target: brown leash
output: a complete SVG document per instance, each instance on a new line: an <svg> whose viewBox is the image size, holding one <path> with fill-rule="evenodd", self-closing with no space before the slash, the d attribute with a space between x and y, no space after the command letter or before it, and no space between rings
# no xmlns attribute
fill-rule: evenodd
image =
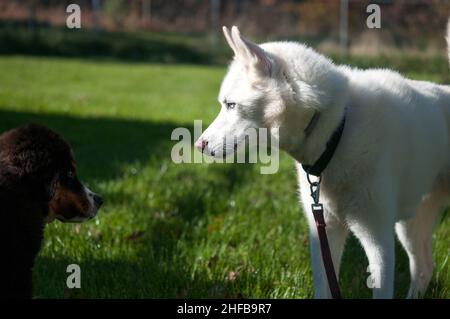
<svg viewBox="0 0 450 319"><path fill-rule="evenodd" d="M321 175L332 158L336 150L343 132L346 120L345 112L342 120L329 139L326 144L325 150L317 160L311 165L302 164L303 169L307 174L307 178L310 185L311 195L313 199L313 204L311 205L316 225L321 251L322 258L328 282L329 288L334 299L342 299L337 278L333 264L325 227L326 227L324 218L323 205L319 201L320 186L321 180ZM317 124L320 114L315 113L310 121L310 122L305 130L305 136L308 136ZM310 175L316 176L319 179L315 182L311 182Z"/></svg>
<svg viewBox="0 0 450 319"><path fill-rule="evenodd" d="M307 178L310 185L311 195L314 202L311 206L317 229L320 245L322 258L328 282L329 288L331 292L333 299L342 299L336 274L332 259L327 236L325 226L326 228L326 224L324 218L323 209L323 205L319 202L320 188L321 178L322 177L318 176L318 181L312 182L308 173Z"/></svg>

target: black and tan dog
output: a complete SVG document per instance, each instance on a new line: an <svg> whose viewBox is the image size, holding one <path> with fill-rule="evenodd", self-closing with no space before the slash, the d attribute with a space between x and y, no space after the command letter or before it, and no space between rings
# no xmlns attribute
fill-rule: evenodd
<svg viewBox="0 0 450 319"><path fill-rule="evenodd" d="M45 224L57 219L64 222L81 222L94 217L102 203L101 197L91 191L81 184L76 175L75 163L69 146L59 135L47 128L34 124L30 124L6 132L0 136L0 213L2 226L1 232L2 258L1 287L3 297L22 298L30 298L32 291L32 270L35 258L40 249Z"/></svg>

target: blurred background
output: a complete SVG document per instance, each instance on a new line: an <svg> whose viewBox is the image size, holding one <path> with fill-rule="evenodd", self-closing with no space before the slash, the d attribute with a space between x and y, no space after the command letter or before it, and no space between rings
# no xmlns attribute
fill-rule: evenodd
<svg viewBox="0 0 450 319"><path fill-rule="evenodd" d="M224 53L221 46L221 25L238 25L247 36L262 40L285 39L300 40L327 52L341 52L355 54L390 54L404 49L411 53L432 54L442 54L444 46L442 39L443 27L446 23L450 6L450 0L382 0L376 1L354 0L173 0L91 0L77 1L45 0L0 0L0 53L106 56L151 61L167 61L224 62ZM70 3L80 4L82 11L82 33L66 29L65 24L66 20L65 9ZM382 30L366 28L366 8L371 3L379 4L382 12ZM188 47L191 52L185 56L176 55L176 45ZM166 47L156 48L160 41L168 42ZM72 33L78 33L75 39Z"/></svg>
<svg viewBox="0 0 450 319"><path fill-rule="evenodd" d="M232 53L223 39L221 25L237 25L245 36L254 41L291 40L303 42L328 55L336 62L363 68L378 67L395 69L410 78L450 84L446 46L444 38L447 19L450 15L450 0L393 0L375 1L353 0L118 0L0 0L0 133L27 122L37 122L56 130L72 145L79 177L94 191L102 195L105 201L96 219L80 225L55 222L47 226L44 243L34 271L34 297L45 298L308 298L313 296L308 243L308 226L299 209L295 170L292 159L281 153L279 173L261 176L259 164L175 164L170 157L171 149L176 142L170 139L174 128L185 127L193 131L193 120L202 120L204 129L218 113L217 93ZM366 286L367 260L358 241L352 236L347 243L339 280L345 298L369 298L372 292ZM449 246L450 224L447 211L437 227L433 242L436 269L426 298L450 298ZM408 260L402 248L397 244L395 297L405 297L409 284ZM81 289L68 289L66 267L74 263L80 265L82 276ZM366 24L368 3L377 3L381 9L381 29L369 29ZM81 29L68 29L66 7L73 2L81 7Z"/></svg>

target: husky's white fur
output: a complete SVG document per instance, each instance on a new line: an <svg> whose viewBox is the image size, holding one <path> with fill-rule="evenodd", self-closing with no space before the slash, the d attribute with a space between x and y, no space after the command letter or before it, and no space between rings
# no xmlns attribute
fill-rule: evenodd
<svg viewBox="0 0 450 319"><path fill-rule="evenodd" d="M235 56L223 81L219 96L221 112L196 143L197 148L210 155L221 157L226 153L232 153L236 145L223 145L224 136L235 136L239 144L246 128L278 128L280 148L289 153L297 162L301 202L310 227L310 242L315 298L330 298L330 292L322 263L316 228L310 209L311 201L308 181L300 164L313 164L324 151L326 143L345 115L346 123L336 152L322 175L320 201L324 204L328 238L336 271L339 274L340 260L349 229L359 239L366 253L372 273L373 282L380 285L372 290L374 298L392 298L394 285L395 231L409 257L411 281L408 297L418 297L425 292L433 274L432 245L432 231L440 209L449 203L450 189L450 87L406 79L396 72L385 69L360 70L346 66L336 66L328 59L302 44L290 42L274 42L257 45L245 39L235 26L230 31L224 27L225 37ZM304 131L316 111L320 112L319 120L307 138Z"/></svg>

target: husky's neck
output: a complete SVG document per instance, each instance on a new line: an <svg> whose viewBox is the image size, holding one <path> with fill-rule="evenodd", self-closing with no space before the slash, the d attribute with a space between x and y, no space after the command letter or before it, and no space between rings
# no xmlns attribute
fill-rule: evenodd
<svg viewBox="0 0 450 319"><path fill-rule="evenodd" d="M326 111L321 111L319 117L308 135L303 131L302 133L304 137L303 143L291 144L286 151L295 159L302 164L307 165L313 165L325 151L327 143L341 124L344 116L345 105L334 108L332 114L330 114Z"/></svg>
<svg viewBox="0 0 450 319"><path fill-rule="evenodd" d="M286 111L283 124L280 128L280 133L285 135L283 142L280 146L296 160L303 164L310 165L314 164L324 151L331 136L341 123L344 116L345 107L348 103L348 80L346 75L341 71L328 59L310 49L303 50L293 59L283 59L284 76L289 88L286 100ZM306 135L305 130L317 112L320 116Z"/></svg>

